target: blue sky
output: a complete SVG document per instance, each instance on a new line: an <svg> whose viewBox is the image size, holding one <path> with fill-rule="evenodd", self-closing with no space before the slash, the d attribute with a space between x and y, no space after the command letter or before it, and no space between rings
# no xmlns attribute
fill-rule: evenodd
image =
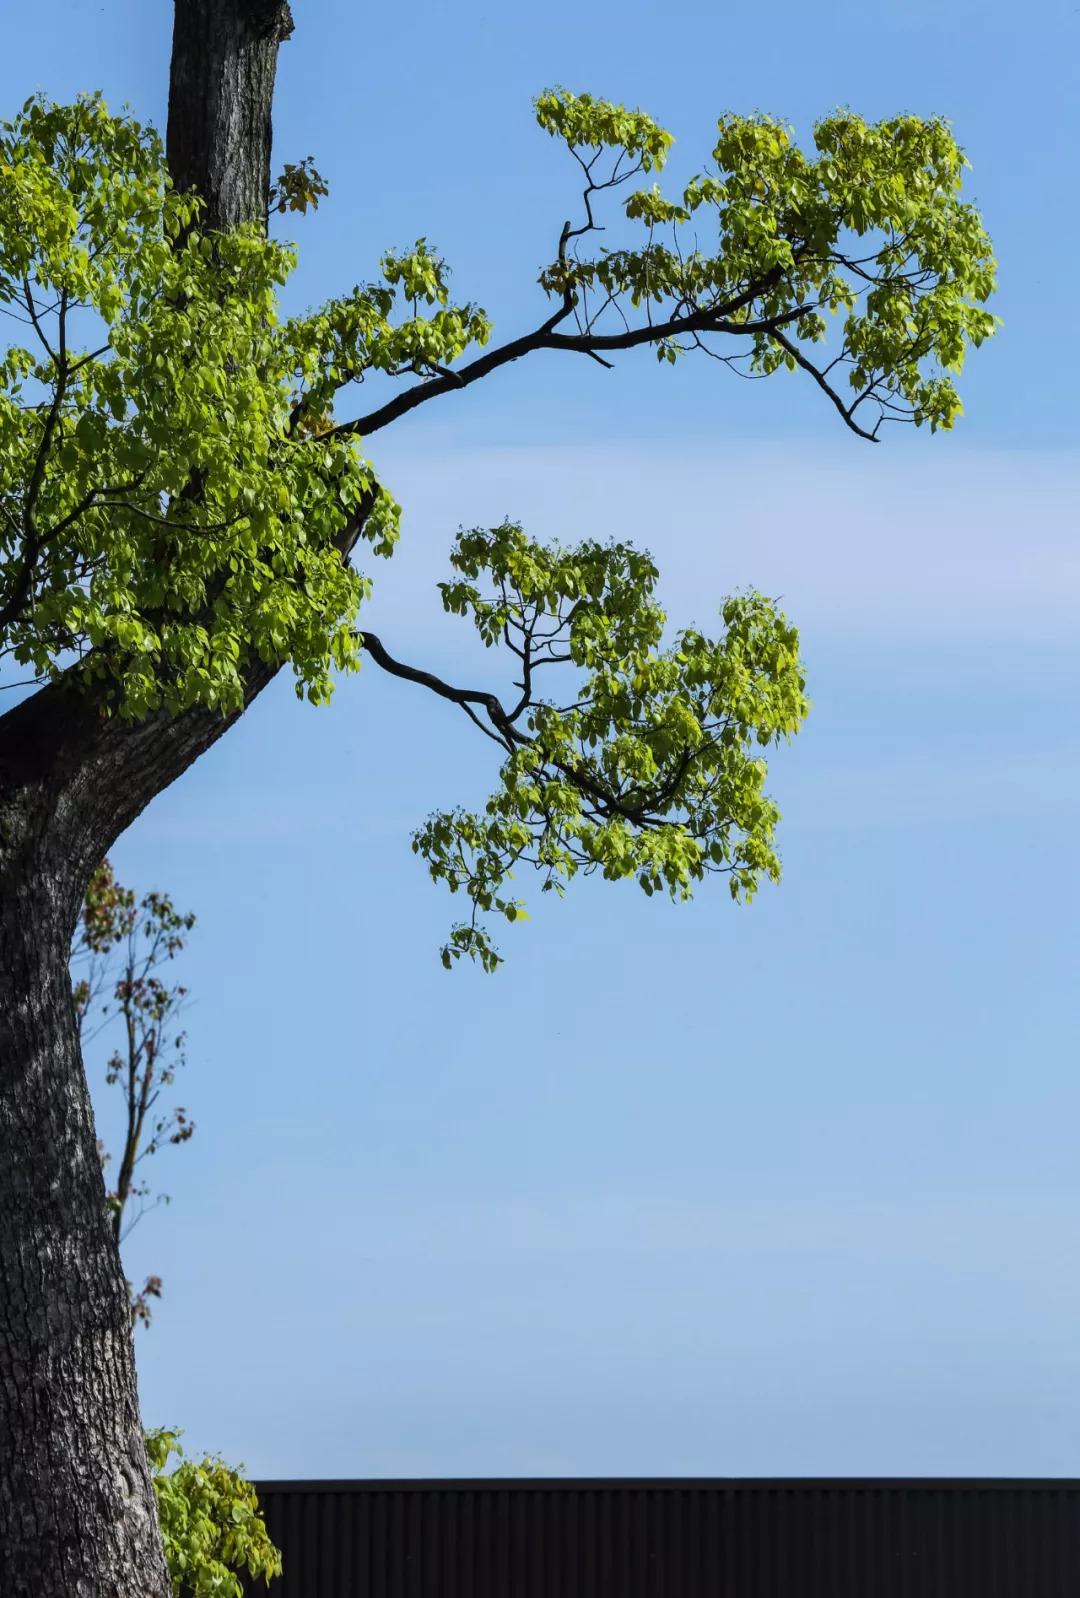
<svg viewBox="0 0 1080 1598"><path fill-rule="evenodd" d="M970 185L999 247L1005 329L963 378L967 415L952 438L895 435L876 450L845 434L818 395L792 377L741 385L709 364L663 372L645 355L612 372L551 357L510 371L383 434L373 455L406 509L405 538L378 580L367 620L398 654L474 680L492 668L433 595L455 528L516 515L537 535L630 537L654 550L672 620L710 622L722 594L750 582L778 595L802 629L815 709L804 734L774 761L786 880L740 910L718 889L679 909L591 882L501 936L507 963L496 978L441 971L436 952L452 909L408 852L408 834L429 810L483 795L489 750L451 709L367 668L322 712L297 705L283 681L116 846L116 867L135 887L163 886L200 918L184 973L194 993L184 1094L199 1132L158 1168L175 1201L131 1238L129 1271L160 1270L167 1296L139 1351L144 1413L268 1476L559 1474L1080 1474L1080 1085L1077 1078L1076 794L1080 786L1075 303L1078 10L1070 3L777 4L757 23L742 9L680 1L500 8L477 0L378 8L300 0L297 34L282 52L275 144L280 161L313 153L331 181L331 200L297 227L304 262L290 294L301 304L369 275L382 249L426 234L507 334L535 315L535 276L572 201L574 171L530 120L529 97L552 81L645 105L676 132L675 179L704 162L720 111L770 109L805 131L839 102L874 116L902 110L950 115L973 164ZM60 99L92 86L163 122L170 7L57 0L48 41L31 12L6 18L0 101L10 111L36 86Z"/></svg>

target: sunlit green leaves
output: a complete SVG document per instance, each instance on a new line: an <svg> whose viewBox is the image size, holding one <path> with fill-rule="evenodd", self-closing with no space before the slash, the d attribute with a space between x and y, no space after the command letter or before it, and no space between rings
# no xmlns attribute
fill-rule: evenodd
<svg viewBox="0 0 1080 1598"><path fill-rule="evenodd" d="M729 598L722 607L723 631L715 638L688 628L663 645L665 615L652 596L658 572L649 556L625 544L586 542L569 549L534 543L516 523L459 534L450 560L456 576L440 586L447 610L471 617L485 645L512 650L521 668L521 701L490 716L506 752L499 785L480 814L457 811L434 814L413 840L434 878L469 900L470 918L456 927L442 953L445 965L468 955L490 970L499 962L483 917L521 918L523 907L508 885L524 864L540 871L543 889L561 892L575 875L596 872L613 881L634 877L645 892L685 899L708 873L726 873L734 898L751 898L761 880L780 876L774 836L779 812L763 791L766 769L760 750L797 732L808 710L797 633L770 601L755 593Z"/></svg>
<svg viewBox="0 0 1080 1598"><path fill-rule="evenodd" d="M557 304L539 328L470 363L457 364L488 343L492 326L480 305L451 297L447 266L425 239L382 258L381 275L298 317L281 318L277 299L295 255L254 228L203 236L197 199L172 192L157 135L91 97L64 108L33 100L0 133L0 305L16 334L0 358L0 650L43 679L69 671L98 693L103 711L139 718L158 708L240 710L256 664L293 666L299 693L324 702L336 672L358 665L357 610L370 585L349 563L358 539L387 556L397 540L398 511L360 452L359 436L534 350L560 348L599 356L648 343L665 363L700 347L753 375L808 371L854 430L875 439L885 419L950 428L961 408L955 382L967 350L993 334L994 261L980 216L960 195L965 161L946 123L907 116L871 124L846 111L820 122L807 151L772 117L722 117L710 167L669 198L654 182L623 200L631 240L589 252L602 193L663 169L672 137L646 114L585 95L550 90L535 101L539 126L566 143L583 175L583 220L564 225L541 283ZM442 597L448 610L471 617L486 645L511 650L520 668L520 700L468 708L503 749L500 784L482 812L434 815L413 844L433 873L471 906L443 954L498 963L482 918L524 914L509 885L515 868L529 863L556 892L581 871L685 898L708 872L725 873L737 898L779 872L762 750L797 731L807 710L797 635L770 601L753 593L727 600L716 637L686 629L665 643L652 559L625 544L540 547L511 523L460 535ZM368 378L406 378L407 389L363 417L338 418L340 393ZM287 171L273 203L287 212L315 204L324 188L309 160Z"/></svg>
<svg viewBox="0 0 1080 1598"><path fill-rule="evenodd" d="M290 212L303 214L310 210L317 210L321 199L326 197L329 191L325 180L314 164L314 157L309 155L297 163L286 163L282 172L271 186L269 197L269 210L283 214Z"/></svg>
<svg viewBox="0 0 1080 1598"><path fill-rule="evenodd" d="M960 197L966 161L945 121L907 116L871 123L846 110L820 122L814 130L815 155L801 151L785 124L766 116L720 118L712 170L691 179L678 198L665 197L657 185L630 193L624 215L648 231L643 245L605 247L590 257L581 246L597 226L593 211L541 275L541 286L573 308L580 327L594 333L615 323L619 310L649 305L659 359L673 361L680 352L741 337L741 345L722 357L758 375L805 366L832 393L850 425L874 438L885 420L903 420L948 429L962 410L954 381L969 346L978 346L995 331L996 319L982 307L995 288L995 267L989 238L975 209ZM625 181L627 173L661 166L666 139L650 120L607 103L553 91L536 101L540 125L563 138L589 176L588 200ZM619 152L609 174L596 164L608 145ZM790 346L828 344L824 360ZM843 317L830 340L828 319Z"/></svg>
<svg viewBox="0 0 1080 1598"><path fill-rule="evenodd" d="M357 425L337 425L335 399L369 374L416 377L434 394L467 352L487 344L491 324L478 304L451 300L446 265L425 240L382 259L382 276L302 316L281 320L276 296L295 263L292 250L248 228L220 237L198 233L199 201L171 191L158 136L90 96L64 108L33 100L0 133L0 302L19 337L0 357L0 650L41 678L78 666L98 687L104 707L135 718L159 707L238 710L253 663L292 664L299 692L319 702L330 696L333 671L356 666L355 616L368 584L348 562L358 537L385 556L397 537L397 510L360 454ZM872 437L887 417L948 428L961 410L954 380L968 347L984 341L996 324L983 305L995 282L989 243L976 212L959 197L964 160L944 122L905 117L872 125L845 111L819 124L813 156L798 149L784 125L765 117L721 119L712 170L691 181L676 201L652 187L630 195L624 210L646 241L582 255L598 193L663 165L671 137L643 112L556 90L536 100L539 124L571 147L586 175L586 223L564 230L557 257L541 279L562 307L532 342L538 349L571 314L588 337L604 316L645 315L645 332L661 361L733 335L751 373L809 368L852 425ZM293 169L284 201L319 198L321 181L308 160ZM614 164L605 178L595 164L606 151Z"/></svg>
<svg viewBox="0 0 1080 1598"><path fill-rule="evenodd" d="M197 1461L186 1459L177 1433L158 1429L147 1434L146 1443L167 1565L175 1598L244 1598L243 1573L267 1583L282 1570L281 1554L269 1537L254 1488L241 1474L214 1456Z"/></svg>
<svg viewBox="0 0 1080 1598"><path fill-rule="evenodd" d="M129 717L198 705L228 713L240 708L253 663L292 664L299 691L317 703L330 697L333 671L356 667L354 623L368 583L348 563L349 547L361 536L377 554L390 554L397 535L397 507L377 483L355 437L334 428L333 397L372 370L392 373L436 369L488 335L488 322L476 306L450 304L443 265L422 240L408 255L386 258L384 280L294 319L279 318L276 295L295 263L293 251L249 227L224 236L198 233L198 202L171 191L157 135L91 97L62 108L32 100L0 136L0 301L21 338L0 360L0 651L43 678L76 666L101 692L103 705ZM393 314L402 296L411 303L404 319Z"/></svg>
<svg viewBox="0 0 1080 1598"><path fill-rule="evenodd" d="M537 123L548 133L563 140L573 148L612 147L639 161L643 170L662 169L674 138L645 113L585 94L577 95L562 89L544 91L534 102Z"/></svg>

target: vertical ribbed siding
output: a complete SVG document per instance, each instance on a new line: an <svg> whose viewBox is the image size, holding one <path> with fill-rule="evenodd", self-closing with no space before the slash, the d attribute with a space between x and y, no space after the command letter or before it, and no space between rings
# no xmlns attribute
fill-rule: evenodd
<svg viewBox="0 0 1080 1598"><path fill-rule="evenodd" d="M266 1483L258 1487L268 1526L284 1553L285 1575L270 1588L270 1598L1080 1598L1080 1482L803 1482L663 1481Z"/></svg>

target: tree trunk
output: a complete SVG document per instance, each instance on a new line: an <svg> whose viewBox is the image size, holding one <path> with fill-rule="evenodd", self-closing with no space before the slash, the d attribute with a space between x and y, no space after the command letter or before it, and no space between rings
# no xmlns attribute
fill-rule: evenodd
<svg viewBox="0 0 1080 1598"><path fill-rule="evenodd" d="M171 718L160 714L133 725L103 718L95 706L64 685L43 689L0 719L0 1598L165 1598L171 1591L164 1566L139 1417L127 1292L109 1216L72 1000L69 962L72 933L90 875L122 830L237 720L198 711ZM250 678L248 703L274 675L264 667Z"/></svg>
<svg viewBox="0 0 1080 1598"><path fill-rule="evenodd" d="M127 1293L109 1217L71 995L68 952L89 876L120 833L236 720L194 711L171 719L159 713L134 726L107 717L69 685L43 689L0 717L0 1598L168 1598L169 1592L139 1416ZM199 187L207 203L201 225L222 228L265 218L270 156L270 114L278 45L293 25L284 0L177 0L167 153L177 187ZM274 674L259 667L249 681L248 703Z"/></svg>
<svg viewBox="0 0 1080 1598"><path fill-rule="evenodd" d="M7 1598L166 1596L169 1592L142 1438L131 1346L130 1309L109 1218L72 1002L69 969L70 940L79 901L68 865L25 847L16 849L0 879L0 1441L0 1592Z"/></svg>
<svg viewBox="0 0 1080 1598"><path fill-rule="evenodd" d="M270 179L271 110L278 46L293 30L292 16L284 0L176 0L170 86L167 158L174 183L182 192L194 187L207 201L200 225L203 229L226 230L256 219L265 223Z"/></svg>

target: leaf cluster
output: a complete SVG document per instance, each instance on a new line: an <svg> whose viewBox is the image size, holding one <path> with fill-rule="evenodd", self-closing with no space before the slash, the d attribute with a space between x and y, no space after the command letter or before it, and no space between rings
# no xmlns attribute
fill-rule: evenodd
<svg viewBox="0 0 1080 1598"><path fill-rule="evenodd" d="M635 879L644 891L684 900L707 874L725 873L733 898L751 898L762 878L779 878L774 836L779 812L765 793L764 748L797 732L809 708L797 633L771 601L754 592L727 599L722 608L723 630L716 638L689 627L664 644L665 614L653 597L658 572L649 556L624 543L585 542L570 548L537 544L516 523L460 533L450 559L456 576L440 586L446 610L471 618L485 646L511 650L520 669L520 699L508 709L492 697L484 705L488 730L505 751L499 785L482 811L435 813L413 839L433 878L470 900L471 917L455 928L442 954L446 966L465 954L492 970L499 960L481 918L490 912L516 921L524 910L508 886L520 864L539 869L545 891L561 892L575 875L598 872L607 880ZM543 689L561 681L560 696Z"/></svg>
<svg viewBox="0 0 1080 1598"><path fill-rule="evenodd" d="M146 1443L167 1563L175 1598L242 1598L245 1591L241 1573L268 1583L282 1572L281 1556L267 1532L254 1487L237 1471L215 1456L198 1461L186 1459L176 1431L156 1430L147 1434Z"/></svg>
<svg viewBox="0 0 1080 1598"><path fill-rule="evenodd" d="M356 666L352 627L367 584L346 558L357 538L388 555L397 536L397 509L364 461L357 440L329 426L326 411L339 387L372 371L417 372L441 364L488 335L478 308L450 304L442 265L425 245L386 259L383 278L300 317L280 318L276 294L294 265L293 251L250 228L213 236L198 232L199 201L172 191L157 135L90 96L69 107L31 101L0 135L0 308L23 334L0 358L0 651L44 679L76 666L84 682L98 684L105 705L128 717L198 705L231 713L240 707L252 665L292 663L299 692L318 702L330 696L332 669Z"/></svg>
<svg viewBox="0 0 1080 1598"><path fill-rule="evenodd" d="M269 211L280 213L306 213L309 209L317 210L321 199L326 197L329 191L325 179L315 166L314 157L309 155L297 163L286 163L281 174L271 185L268 204Z"/></svg>
<svg viewBox="0 0 1080 1598"><path fill-rule="evenodd" d="M966 161L945 120L903 116L872 123L847 110L826 118L814 127L814 155L800 150L787 126L768 116L722 116L710 169L693 178L675 199L656 186L636 189L623 204L625 217L645 229L644 242L584 255L581 240L600 229L593 212L594 196L662 164L671 139L640 113L564 91L551 91L535 102L540 126L564 139L586 175L586 224L565 230L558 256L540 277L546 291L573 309L578 327L586 335L641 311L656 328L656 356L671 363L693 348L718 354L713 336L743 338L740 352L719 357L751 377L802 367L817 379L855 428L874 438L885 419L950 429L962 409L955 383L968 346L978 346L995 331L996 319L982 307L996 285L991 243L975 208L960 197ZM612 147L617 153L614 167L597 165Z"/></svg>

